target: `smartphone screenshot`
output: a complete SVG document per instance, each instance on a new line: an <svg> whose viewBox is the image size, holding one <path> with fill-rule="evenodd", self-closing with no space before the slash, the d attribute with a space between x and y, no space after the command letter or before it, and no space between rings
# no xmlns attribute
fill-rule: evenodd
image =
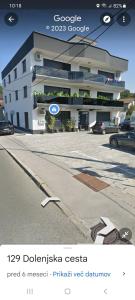
<svg viewBox="0 0 135 300"><path fill-rule="evenodd" d="M91 299L130 300L135 299L134 281L135 257L135 81L135 3L131 0L82 1L41 1L1 1L0 7L0 196L0 299L29 300L55 299L64 300Z"/></svg>

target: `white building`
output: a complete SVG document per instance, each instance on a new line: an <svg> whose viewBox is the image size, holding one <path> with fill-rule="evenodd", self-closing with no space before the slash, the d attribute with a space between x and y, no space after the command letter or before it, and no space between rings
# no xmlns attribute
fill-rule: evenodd
<svg viewBox="0 0 135 300"><path fill-rule="evenodd" d="M120 93L125 89L125 82L121 80L121 74L128 70L128 60L111 55L108 51L97 47L96 44L87 38L82 41L82 37L76 35L67 41L62 40L36 32L33 32L24 43L2 72L2 76L4 92L4 103L6 116L14 125L23 129L29 130L34 133L43 132L46 130L45 114L47 113L50 103L59 103L61 111L58 118L65 122L68 119L74 119L76 128L80 127L86 129L94 124L96 120L111 120L121 111L123 111L123 103L119 101Z"/></svg>

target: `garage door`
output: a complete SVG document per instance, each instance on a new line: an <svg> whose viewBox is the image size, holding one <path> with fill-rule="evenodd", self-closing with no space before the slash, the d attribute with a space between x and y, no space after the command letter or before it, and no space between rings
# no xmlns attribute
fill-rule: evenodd
<svg viewBox="0 0 135 300"><path fill-rule="evenodd" d="M96 117L96 121L110 121L110 112L97 112Z"/></svg>

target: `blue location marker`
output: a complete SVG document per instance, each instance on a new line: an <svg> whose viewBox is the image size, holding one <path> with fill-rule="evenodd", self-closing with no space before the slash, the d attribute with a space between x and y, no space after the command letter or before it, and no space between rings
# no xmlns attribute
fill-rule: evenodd
<svg viewBox="0 0 135 300"><path fill-rule="evenodd" d="M49 107L49 111L51 115L56 115L60 112L60 108L58 104L51 104Z"/></svg>

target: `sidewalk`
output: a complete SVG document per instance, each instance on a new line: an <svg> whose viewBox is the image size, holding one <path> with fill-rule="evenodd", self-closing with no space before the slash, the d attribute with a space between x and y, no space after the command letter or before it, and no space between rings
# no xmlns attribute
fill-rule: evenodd
<svg viewBox="0 0 135 300"><path fill-rule="evenodd" d="M131 229L134 234L135 232L135 200L133 196L129 194L127 195L123 193L120 188L113 188L110 186L99 192L95 192L74 178L72 173L67 169L66 165L60 165L54 157L46 157L38 155L23 143L17 140L16 136L13 137L5 136L0 138L0 143L8 152L24 169L41 188L50 196L55 196L60 198L61 202L57 204L72 221L91 241L90 234L90 227L99 223L101 216L108 217L113 224L119 229L126 227ZM133 240L135 243L135 235L133 235Z"/></svg>

